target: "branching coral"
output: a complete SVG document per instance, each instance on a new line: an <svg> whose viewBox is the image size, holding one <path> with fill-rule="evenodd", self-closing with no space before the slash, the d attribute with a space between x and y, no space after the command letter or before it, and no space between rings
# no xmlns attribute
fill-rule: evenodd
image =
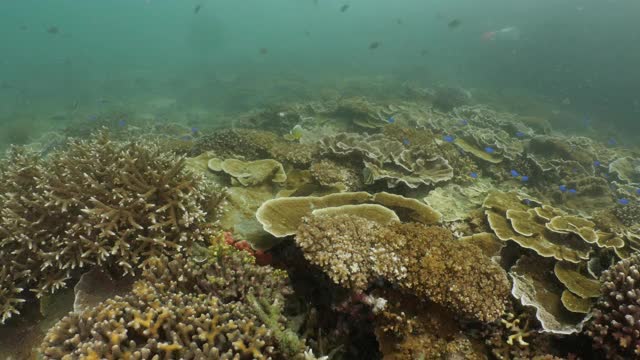
<svg viewBox="0 0 640 360"><path fill-rule="evenodd" d="M144 278L158 287L166 291L178 291L216 294L223 302L238 301L246 301L248 294L271 302L276 301L283 302L283 296L291 292L286 274L270 267L264 267L255 265L251 256L246 251L239 251L234 247L217 240L209 249L200 249L193 255L195 260L189 260L183 256L177 256L171 260L164 258L155 258L150 260L150 267L142 274Z"/></svg>
<svg viewBox="0 0 640 360"><path fill-rule="evenodd" d="M111 299L83 313L71 314L50 331L43 344L43 351L47 358L81 357L94 352L102 358L134 357L149 358L160 355L170 358L271 359L301 359L306 348L303 340L294 332L286 328L283 313L285 297L291 291L286 273L267 267L254 265L252 256L216 237L210 248L195 248L191 261L180 255L173 258L153 258L148 261L150 266L142 275L142 280L137 282L131 294Z"/></svg>
<svg viewBox="0 0 640 360"><path fill-rule="evenodd" d="M588 327L587 333L593 338L595 346L604 350L609 359L630 359L640 357L640 309L638 305L640 297L640 254L636 253L612 266L602 274L602 296L597 303L593 311L593 317Z"/></svg>
<svg viewBox="0 0 640 360"><path fill-rule="evenodd" d="M132 358L147 359L163 357L167 359L174 358L218 358L222 359L243 358L265 359L270 358L284 358L274 347L275 343L272 333L248 310L247 305L237 302L225 303L212 294L193 294L177 292L162 292L146 282L137 282L131 294L110 299L81 314L73 313L63 319L47 333L41 348L44 359L103 358Z"/></svg>
<svg viewBox="0 0 640 360"><path fill-rule="evenodd" d="M223 193L213 188L196 175L184 170L184 161L163 151L152 143L123 143L110 141L105 132L89 140L72 142L66 149L50 154L46 162L17 148L9 154L8 165L0 175L4 188L0 196L1 219L0 224L0 264L5 265L18 265L16 271L30 271L25 286L39 295L62 288L74 270L94 265L113 267L123 274L135 272L137 267L145 267L147 259L154 256L169 255L185 252L195 242L202 242L211 232L208 222L214 220Z"/></svg>
<svg viewBox="0 0 640 360"><path fill-rule="evenodd" d="M398 285L405 291L421 298L427 298L469 318L490 321L498 318L504 309L504 300L508 297L509 285L504 271L481 254L481 250L470 244L454 241L449 231L439 227L429 227L414 223L403 224L397 223L386 226L352 215L340 215L332 217L314 216L306 218L298 230L296 240L310 262L321 267L336 283L356 291L364 291L372 281L382 278Z"/></svg>

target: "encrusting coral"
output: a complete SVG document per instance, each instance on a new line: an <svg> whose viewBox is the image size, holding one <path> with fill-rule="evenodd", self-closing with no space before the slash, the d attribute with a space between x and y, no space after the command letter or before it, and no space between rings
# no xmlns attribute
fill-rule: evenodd
<svg viewBox="0 0 640 360"><path fill-rule="evenodd" d="M636 253L614 265L603 273L601 279L603 283L602 288L602 295L593 309L593 318L588 325L587 334L592 337L596 347L602 349L609 359L625 359L638 358L640 354L640 310L639 306L640 292L640 254Z"/></svg>
<svg viewBox="0 0 640 360"><path fill-rule="evenodd" d="M62 288L75 271L95 265L110 267L122 274L133 273L153 256L172 255L188 251L191 244L203 241L211 232L211 227L224 193L206 182L200 177L185 170L184 160L164 152L153 143L111 142L106 133L101 133L91 139L73 141L63 150L49 154L46 162L22 149L12 149L0 176L4 188L0 194L0 265L11 266L14 273L29 272L21 286L34 292L39 296Z"/></svg>
<svg viewBox="0 0 640 360"><path fill-rule="evenodd" d="M334 282L357 292L365 291L369 284L381 278L396 284L404 291L422 298L426 298L468 318L486 321L496 320L504 309L504 302L509 292L509 285L504 271L482 254L480 249L470 244L453 240L452 234L444 228L413 223L402 224L397 222L384 226L372 221L352 215L314 216L305 218L296 235L296 242L310 262L321 267Z"/></svg>

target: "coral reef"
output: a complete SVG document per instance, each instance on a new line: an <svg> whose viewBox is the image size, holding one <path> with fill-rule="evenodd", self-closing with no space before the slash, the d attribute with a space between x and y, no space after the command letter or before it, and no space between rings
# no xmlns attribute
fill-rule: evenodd
<svg viewBox="0 0 640 360"><path fill-rule="evenodd" d="M440 222L442 215L427 205L415 199L408 198L398 195L383 192L372 195L365 192L346 193L336 193L324 196L284 197L266 201L257 210L256 217L263 226L265 231L276 237L283 237L295 234L298 227L302 222L303 217L309 215L314 211L325 208L371 203L382 205L393 210L401 220L420 222L426 224L434 224Z"/></svg>
<svg viewBox="0 0 640 360"><path fill-rule="evenodd" d="M148 283L140 282L135 285L132 293L126 296L110 299L81 314L73 313L66 317L50 330L43 343L41 349L44 359L101 358L130 358L151 359L160 356L167 358L218 358L222 359L243 358L285 358L274 348L275 340L272 333L248 310L247 305L237 302L225 303L213 295L161 292Z"/></svg>
<svg viewBox="0 0 640 360"><path fill-rule="evenodd" d="M364 291L368 285L380 277L397 284L405 291L430 300L466 317L488 321L496 319L504 309L504 301L508 294L508 283L504 271L481 254L480 249L466 243L453 241L451 233L442 228L412 223L404 224L396 223L386 226L352 215L314 216L305 218L296 235L296 242L310 262L321 267L336 283L358 292Z"/></svg>
<svg viewBox="0 0 640 360"><path fill-rule="evenodd" d="M560 210L547 205L531 207L524 202L525 198L513 193L507 193L491 191L483 203L489 226L502 241L512 240L525 248L533 249L538 255L576 263L589 258L592 244L597 242L598 237L595 231L595 223L577 216L569 216Z"/></svg>
<svg viewBox="0 0 640 360"><path fill-rule="evenodd" d="M49 331L41 347L45 358L108 357L128 357L151 358L162 355L168 358L246 358L302 359L305 348L304 342L294 333L284 327L283 309L285 296L291 293L286 273L267 267L256 266L248 252L238 250L222 236L215 237L210 248L196 247L190 261L180 254L172 258L156 257L149 259L149 265L131 293L109 299L83 312L70 314Z"/></svg>
<svg viewBox="0 0 640 360"><path fill-rule="evenodd" d="M309 170L314 179L322 186L339 189L341 191L355 191L360 187L358 183L359 176L357 174L354 170L348 167L331 160L325 159L312 163Z"/></svg>
<svg viewBox="0 0 640 360"><path fill-rule="evenodd" d="M260 130L238 129L223 129L212 134L199 137L196 141L191 152L191 156L197 156L208 151L212 152L215 156L223 159L230 158L237 158L251 161L252 160L271 158L284 163L289 163L299 166L308 165L314 160L318 153L318 147L312 144L305 144L287 141L271 132Z"/></svg>
<svg viewBox="0 0 640 360"><path fill-rule="evenodd" d="M122 274L135 272L137 268L146 266L147 258L159 255L171 255L187 251L192 243L202 242L210 233L222 196L222 192L203 181L200 177L184 170L184 160L164 152L152 143L123 143L110 141L106 133L102 133L89 140L72 141L65 149L50 154L46 162L19 149L12 150L1 176L5 187L0 195L2 218L0 225L0 261L2 265L14 267L14 272L29 271L23 286L40 296L63 287L74 271L96 265L113 268Z"/></svg>
<svg viewBox="0 0 640 360"><path fill-rule="evenodd" d="M545 331L561 334L572 334L580 331L586 319L583 313L572 312L563 304L562 299L563 294L566 290L565 286L554 276L554 265L551 259L538 257L534 255L522 256L510 270L509 274L513 282L512 295L524 305L533 307L536 311L536 317Z"/></svg>
<svg viewBox="0 0 640 360"><path fill-rule="evenodd" d="M602 274L602 295L593 310L593 317L588 326L587 332L592 338L596 347L602 349L609 359L626 359L637 358L640 354L640 313L638 309L638 299L640 295L640 289L638 285L640 281L640 254L635 254L617 263Z"/></svg>
<svg viewBox="0 0 640 360"><path fill-rule="evenodd" d="M380 297L388 300L388 306L376 316L375 323L376 327L375 331L377 340L384 359L444 359L453 358L482 360L486 358L480 348L475 344L464 334L451 314L443 308L435 304L421 301L414 297L386 291Z"/></svg>
<svg viewBox="0 0 640 360"><path fill-rule="evenodd" d="M436 89L432 103L435 108L441 111L448 112L452 110L456 107L464 105L469 103L471 96L468 92L460 88L456 87L441 87Z"/></svg>
<svg viewBox="0 0 640 360"><path fill-rule="evenodd" d="M432 185L450 180L453 176L453 169L445 158L422 149L406 147L407 140L397 141L380 134L365 136L349 133L344 133L338 135L326 137L321 141L324 153L337 157L350 159L362 162L364 183L370 185L379 180L385 180L388 187L392 188L402 184L410 188L416 188L422 185Z"/></svg>
<svg viewBox="0 0 640 360"><path fill-rule="evenodd" d="M243 161L236 159L228 159L224 160L217 158L208 159L208 168L213 171L223 171L243 186L256 186L269 180L274 183L282 183L286 181L287 177L282 164L277 161L271 159L267 159L252 161Z"/></svg>

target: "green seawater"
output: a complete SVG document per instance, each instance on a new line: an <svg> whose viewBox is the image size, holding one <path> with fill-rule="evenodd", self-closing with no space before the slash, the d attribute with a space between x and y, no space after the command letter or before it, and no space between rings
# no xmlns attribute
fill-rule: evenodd
<svg viewBox="0 0 640 360"><path fill-rule="evenodd" d="M635 139L638 132L640 61L638 15L640 3L629 1L478 1L282 0L261 1L153 0L64 0L52 1L25 0L0 2L0 120L2 144L28 142L46 130L62 127L71 120L88 119L113 110L201 125L220 121L220 114L245 111L279 102L317 99L330 89L343 95L393 97L402 93L401 84L409 82L426 87L445 85L472 89L480 100L491 100L520 113L542 111L566 114L552 119L557 127L580 133L585 122L606 124L613 136ZM519 41L482 41L482 34L512 26L520 31ZM349 79L357 79L358 87L343 86ZM456 28L447 26L453 19L461 22ZM368 49L374 41L380 46Z"/></svg>

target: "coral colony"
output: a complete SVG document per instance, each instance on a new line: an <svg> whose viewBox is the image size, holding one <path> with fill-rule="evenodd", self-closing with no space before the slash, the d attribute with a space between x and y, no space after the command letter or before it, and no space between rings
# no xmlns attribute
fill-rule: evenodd
<svg viewBox="0 0 640 360"><path fill-rule="evenodd" d="M638 358L640 353L640 177L637 153L616 142L556 134L547 120L501 112L473 102L466 91L446 87L425 94L422 101L407 100L396 106L359 97L281 105L236 116L233 128L209 128L204 124L145 123L125 114L92 116L80 126L70 127L29 147L10 147L0 165L0 320L8 331L35 318L31 315L75 288L75 302L90 301L48 325L26 352L48 359L536 359ZM118 286L84 282L85 274L99 270Z"/></svg>

